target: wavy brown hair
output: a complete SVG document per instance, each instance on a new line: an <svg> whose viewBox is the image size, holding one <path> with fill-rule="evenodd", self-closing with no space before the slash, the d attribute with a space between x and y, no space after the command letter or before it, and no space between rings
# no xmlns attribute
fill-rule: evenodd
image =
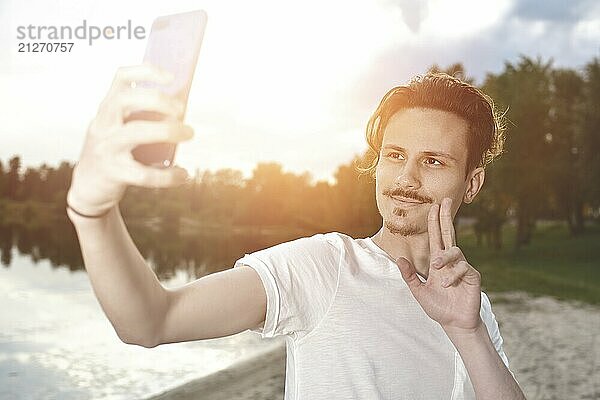
<svg viewBox="0 0 600 400"><path fill-rule="evenodd" d="M369 120L366 131L366 138L369 148L362 162L365 167L359 165L355 168L362 174L367 174L375 179L375 171L378 164L383 135L388 122L393 115L400 110L411 108L428 108L451 112L466 120L469 128L467 139L468 155L465 176L471 171L478 167L485 167L502 153L504 145L504 116L496 111L492 99L477 88L448 74L436 72L413 78L408 85L396 87L388 91Z"/></svg>

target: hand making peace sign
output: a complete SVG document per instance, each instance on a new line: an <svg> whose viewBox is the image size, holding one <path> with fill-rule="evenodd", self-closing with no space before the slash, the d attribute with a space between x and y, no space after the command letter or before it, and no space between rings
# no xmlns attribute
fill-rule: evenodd
<svg viewBox="0 0 600 400"><path fill-rule="evenodd" d="M456 246L455 233L451 212L452 199L444 198L440 205L434 203L430 208L428 216L428 227L430 251L430 267L427 282L421 282L413 265L406 259L402 257L396 260L398 266L404 279L415 298L428 316L439 323L446 332L460 334L473 332L482 322L480 316L481 292L481 274L467 262L460 248Z"/></svg>

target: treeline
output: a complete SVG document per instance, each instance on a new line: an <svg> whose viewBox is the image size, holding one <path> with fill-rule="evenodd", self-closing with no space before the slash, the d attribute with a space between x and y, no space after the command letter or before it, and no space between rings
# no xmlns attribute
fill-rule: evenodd
<svg viewBox="0 0 600 400"><path fill-rule="evenodd" d="M506 63L501 74L487 74L481 88L493 98L499 110L505 111L508 123L505 153L488 168L484 188L473 204L462 208L461 216L475 218L474 231L489 244L499 248L502 243L502 226L511 218L517 223L516 247L527 245L532 238L536 221L543 218L566 221L573 236L584 232L586 219L598 219L600 199L600 62L596 57L580 70L553 68L551 61L521 57L517 64ZM126 218L159 217L165 229L179 229L181 220L196 222L203 227L272 226L298 227L321 232L335 230L357 235L373 234L382 224L375 202L375 183L369 177L360 175L355 168L365 155L356 155L353 160L336 168L334 185L323 181L312 184L310 173L296 174L285 172L278 163L258 163L250 178L245 179L239 170L225 169L214 172L197 170L194 179L188 184L168 189L129 188L121 204L121 209ZM64 161L56 168L44 164L38 168L28 167L23 171L20 157L15 156L5 165L0 160L0 197L16 201L32 201L53 204L63 215L66 195L70 182L73 165ZM455 64L443 71L470 81L461 64Z"/></svg>
<svg viewBox="0 0 600 400"><path fill-rule="evenodd" d="M598 217L600 202L600 60L596 57L580 70L553 68L551 61L522 57L516 64L506 63L503 72L497 75L488 74L482 87L506 113L508 120L505 154L490 169L482 195L477 204L476 215L486 224L485 231L497 231L508 215L514 215L517 223L516 247L528 244L532 236L536 220L543 217L566 220L572 235L581 234L585 228L585 218Z"/></svg>
<svg viewBox="0 0 600 400"><path fill-rule="evenodd" d="M198 221L203 227L268 226L289 226L318 231L327 230L337 230L353 232L372 232L382 222L375 206L375 183L365 176L359 177L354 167L359 160L355 159L346 165L339 166L335 174L335 185L322 181L312 184L309 172L299 175L284 171L279 163L258 163L249 179L244 179L241 170L224 169L213 172L196 170L195 177L189 183L169 189L152 189L129 186L120 207L125 217L130 219L160 217L163 229L178 229L181 217ZM0 197L20 202L29 201L49 203L63 214L66 197L74 165L63 161L57 169L44 164L40 168L28 167L22 172L20 156L15 156L8 161L8 169L0 160Z"/></svg>

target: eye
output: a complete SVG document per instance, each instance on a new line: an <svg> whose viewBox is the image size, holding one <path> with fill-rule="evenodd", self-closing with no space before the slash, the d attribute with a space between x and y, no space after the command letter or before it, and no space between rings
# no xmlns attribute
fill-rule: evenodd
<svg viewBox="0 0 600 400"><path fill-rule="evenodd" d="M425 160L425 162L426 164L439 166L444 165L443 163L436 159L431 157L427 157ZM438 164L435 164L436 163Z"/></svg>
<svg viewBox="0 0 600 400"><path fill-rule="evenodd" d="M387 152L387 157L393 158L396 159L401 159L403 158L401 153L397 152L389 152L388 154Z"/></svg>

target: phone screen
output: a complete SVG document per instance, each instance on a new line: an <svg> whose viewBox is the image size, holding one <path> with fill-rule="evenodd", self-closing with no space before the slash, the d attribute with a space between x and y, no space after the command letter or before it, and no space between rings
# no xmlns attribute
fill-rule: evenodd
<svg viewBox="0 0 600 400"><path fill-rule="evenodd" d="M154 21L148 41L144 57L144 62L149 63L172 73L175 77L173 81L167 85L156 85L152 83L144 82L139 84L144 87L156 87L165 93L181 100L186 106L207 20L207 16L204 10L198 10L190 12L160 17ZM176 149L176 145L172 143L154 143L141 145L132 150L133 157L143 164L159 168L165 168L172 165ZM164 116L158 113L140 110L131 114L127 121L140 119L153 121L162 120Z"/></svg>

